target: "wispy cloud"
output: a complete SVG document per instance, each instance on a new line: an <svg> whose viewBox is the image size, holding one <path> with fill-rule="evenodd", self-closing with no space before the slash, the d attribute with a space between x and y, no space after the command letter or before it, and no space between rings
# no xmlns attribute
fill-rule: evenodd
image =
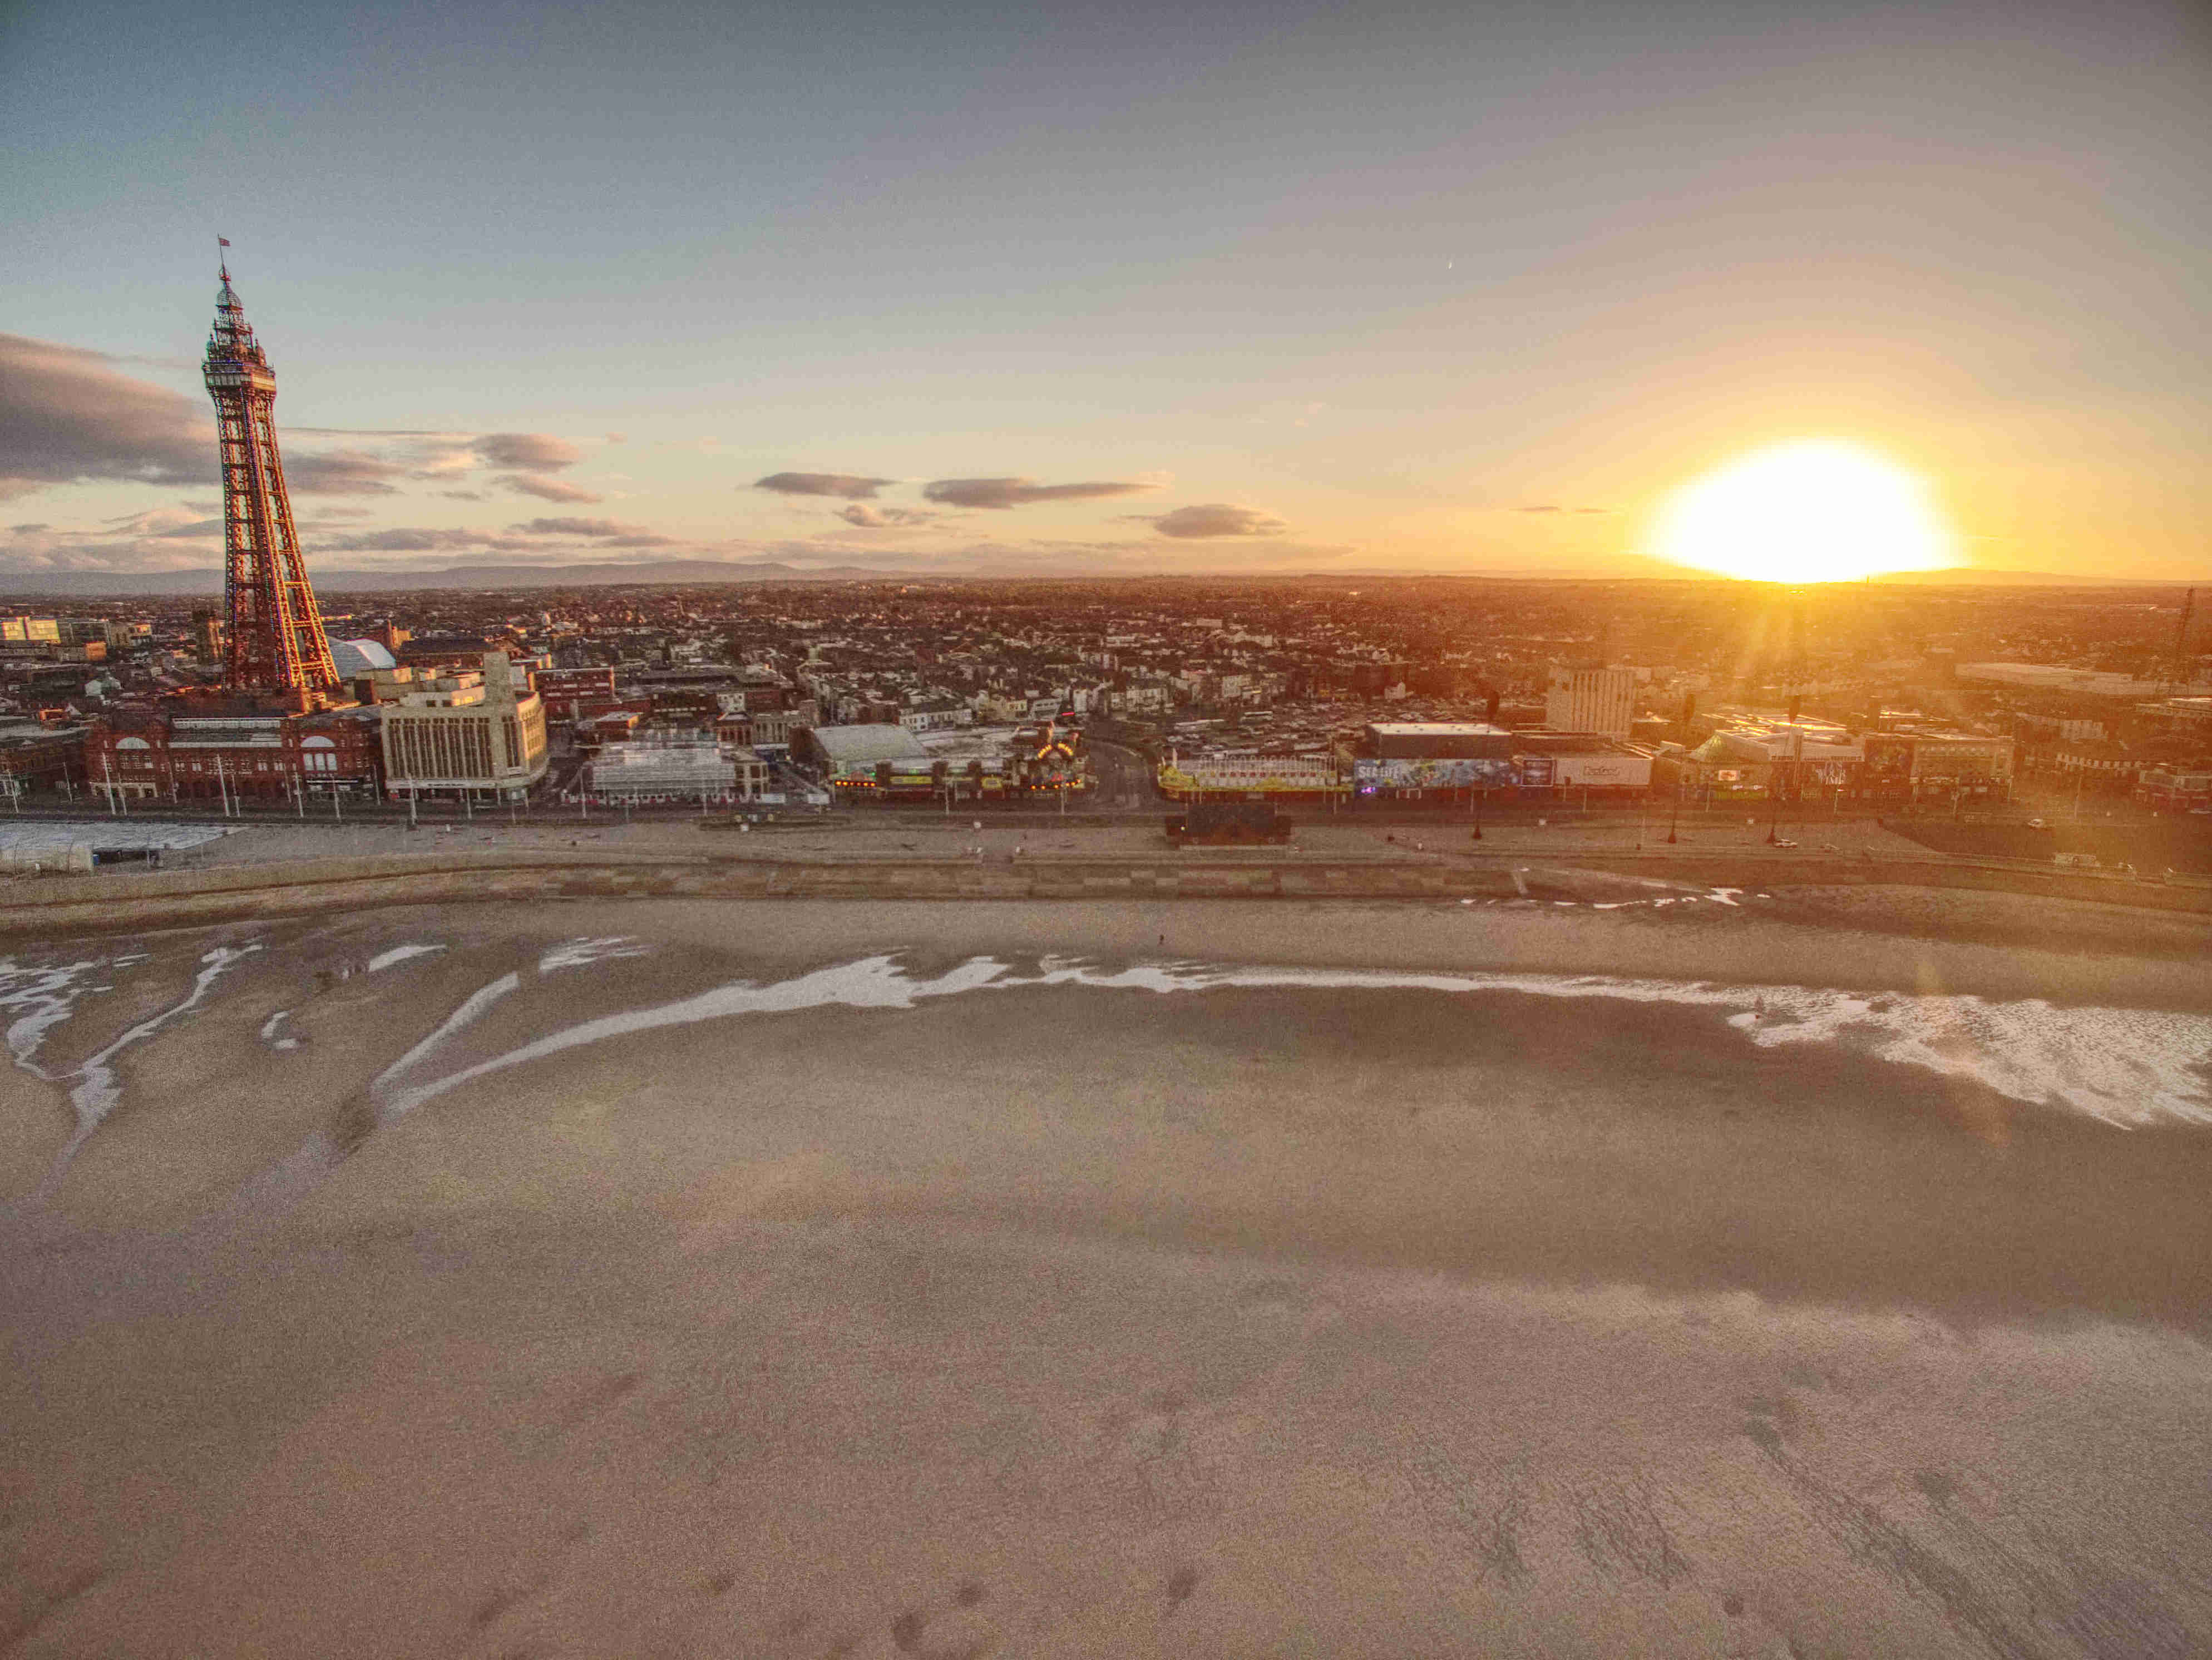
<svg viewBox="0 0 2212 1660"><path fill-rule="evenodd" d="M922 493L926 499L950 506L997 510L1047 502L1109 498L1144 492L1156 486L1143 482L1107 481L1042 485L1024 477L977 477L937 480L926 484Z"/></svg>
<svg viewBox="0 0 2212 1660"><path fill-rule="evenodd" d="M772 474L756 481L752 488L789 496L820 496L858 500L872 498L881 487L896 481L858 475L788 471Z"/></svg>
<svg viewBox="0 0 2212 1660"><path fill-rule="evenodd" d="M306 435L349 437L424 439L466 441L469 435L428 429L363 429L297 426L286 428L287 431Z"/></svg>
<svg viewBox="0 0 2212 1660"><path fill-rule="evenodd" d="M605 499L603 496L562 480L525 474L499 474L499 481L511 490L557 503L596 505Z"/></svg>
<svg viewBox="0 0 2212 1660"><path fill-rule="evenodd" d="M59 530L45 523L24 523L0 529L0 571L20 573L86 571L153 573L215 566L221 549L221 523L215 520L212 532L204 528L209 521L169 522L167 509L132 517L138 522L89 532Z"/></svg>
<svg viewBox="0 0 2212 1660"><path fill-rule="evenodd" d="M1206 503L1185 507L1148 519L1158 535L1177 539L1276 536L1288 527L1283 520L1260 508L1226 503Z"/></svg>
<svg viewBox="0 0 2212 1660"><path fill-rule="evenodd" d="M911 527L931 522L940 516L926 511L856 502L839 511L836 516L852 526L866 529Z"/></svg>
<svg viewBox="0 0 2212 1660"><path fill-rule="evenodd" d="M128 535L170 538L221 536L225 524L212 503L204 508L193 504L148 509L102 520L101 535Z"/></svg>
<svg viewBox="0 0 2212 1660"><path fill-rule="evenodd" d="M545 517L519 522L501 532L459 527L407 526L336 534L319 538L318 553L416 553L469 551L523 554L538 557L563 550L560 543L583 543L595 554L609 550L668 548L686 545L678 538L654 532L645 526L604 519L573 517Z"/></svg>
<svg viewBox="0 0 2212 1660"><path fill-rule="evenodd" d="M470 447L489 467L512 471L547 472L564 469L580 459L582 452L576 445L553 435L526 433L493 433L473 439Z"/></svg>
<svg viewBox="0 0 2212 1660"><path fill-rule="evenodd" d="M509 526L514 533L534 536L569 536L595 539L612 547L656 547L677 545L678 538L652 532L647 526L603 519L572 517L538 518Z"/></svg>
<svg viewBox="0 0 2212 1660"><path fill-rule="evenodd" d="M475 450L472 440L465 434L428 434L416 437L398 447L398 456L409 464L412 478L431 481L456 480L479 466L483 458Z"/></svg>
<svg viewBox="0 0 2212 1660"><path fill-rule="evenodd" d="M411 552L445 551L501 545L526 545L489 533L457 528L397 527L383 530L342 534L324 539L321 550L337 552Z"/></svg>
<svg viewBox="0 0 2212 1660"><path fill-rule="evenodd" d="M349 496L388 495L398 493L389 479L404 475L406 468L361 450L347 450L296 453L284 458L283 471L289 489L301 494Z"/></svg>

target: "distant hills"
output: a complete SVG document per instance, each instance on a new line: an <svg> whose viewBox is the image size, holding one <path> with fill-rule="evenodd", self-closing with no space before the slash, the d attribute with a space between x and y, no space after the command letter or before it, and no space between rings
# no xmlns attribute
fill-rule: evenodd
<svg viewBox="0 0 2212 1660"><path fill-rule="evenodd" d="M1069 579L1092 574L1076 569L1056 572L973 572L848 564L807 569L775 561L661 560L533 565L466 564L398 570L312 569L311 575L320 593L380 593L439 588L492 590L517 588L872 581ZM162 573L0 572L0 595L25 598L85 599L102 597L216 595L223 590L222 569L208 568ZM1638 558L1633 569L1513 569L1444 573L1368 567L1326 572L1251 572L1255 580L1391 580L1414 577L1522 581L1719 581L1700 573ZM2178 588L2188 579L2100 578L1962 567L1940 570L1884 574L1871 580L1881 586ZM1217 581L1231 573L1177 573Z"/></svg>
<svg viewBox="0 0 2212 1660"><path fill-rule="evenodd" d="M896 569L848 564L809 569L769 561L664 560L649 562L529 565L458 565L431 571L331 571L311 573L318 591L385 591L429 587L495 589L520 587L583 587L626 585L689 585L765 581L883 580L911 575Z"/></svg>
<svg viewBox="0 0 2212 1660"><path fill-rule="evenodd" d="M1962 567L1926 571L1904 571L1884 574L1871 579L1879 585L1959 586L2039 586L2094 588L2151 587L2174 587L2189 586L2193 579L2176 578L2085 577L2049 573L1998 570ZM2212 570L2203 580L2212 583Z"/></svg>
<svg viewBox="0 0 2212 1660"><path fill-rule="evenodd" d="M678 585L795 581L887 580L911 573L848 564L808 569L775 562L671 561L531 565L460 565L402 570L356 570L312 568L309 573L319 593L400 591L430 588L489 589L609 586L631 584ZM224 573L218 568L137 575L86 572L0 572L0 593L28 596L86 597L221 594Z"/></svg>

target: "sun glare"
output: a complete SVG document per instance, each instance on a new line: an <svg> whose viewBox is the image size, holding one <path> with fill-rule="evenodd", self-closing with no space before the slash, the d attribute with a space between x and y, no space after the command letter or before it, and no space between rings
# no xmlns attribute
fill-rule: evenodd
<svg viewBox="0 0 2212 1660"><path fill-rule="evenodd" d="M1679 488L1663 502L1652 527L1650 551L1668 562L1744 580L1795 584L1849 581L1882 572L1941 569L1956 562L1950 532L1923 479L1862 446L1844 441L1804 440L1772 446L1734 460Z"/></svg>

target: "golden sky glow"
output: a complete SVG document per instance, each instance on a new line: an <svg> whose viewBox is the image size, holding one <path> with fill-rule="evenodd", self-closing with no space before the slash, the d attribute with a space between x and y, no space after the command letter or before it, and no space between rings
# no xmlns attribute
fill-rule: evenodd
<svg viewBox="0 0 2212 1660"><path fill-rule="evenodd" d="M211 410L197 364L211 312L216 233L282 386L276 417L312 570L701 559L975 575L1401 571L1650 578L1661 501L1706 469L1787 438L1857 439L1939 490L1960 566L2086 577L2205 581L2212 513L2212 384L2197 350L2212 271L2202 182L2212 173L2204 0L1949 0L1934 6L1591 0L1586 6L884 4L736 8L638 0L620 12L550 0L520 33L501 7L389 8L254 3L227 30L174 29L141 0L0 7L1 217L0 572L221 570ZM1752 569L1808 580L1850 492L1815 509L1755 510ZM234 74L240 29L256 40L256 76Z"/></svg>
<svg viewBox="0 0 2212 1660"><path fill-rule="evenodd" d="M1811 583L1854 580L1879 573L1940 569L1958 562L1952 532L1924 479L1863 446L1838 440L1806 439L1770 446L1726 464L1680 487L1663 500L1650 527L1650 552L1671 562L1741 579L1786 583Z"/></svg>

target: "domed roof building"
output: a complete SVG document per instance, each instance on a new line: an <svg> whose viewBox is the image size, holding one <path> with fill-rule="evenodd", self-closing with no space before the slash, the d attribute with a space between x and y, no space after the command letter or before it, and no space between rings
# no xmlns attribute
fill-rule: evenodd
<svg viewBox="0 0 2212 1660"><path fill-rule="evenodd" d="M332 641L331 644L332 660L341 680L348 680L378 671L391 671L398 666L393 654L382 642L371 638Z"/></svg>

